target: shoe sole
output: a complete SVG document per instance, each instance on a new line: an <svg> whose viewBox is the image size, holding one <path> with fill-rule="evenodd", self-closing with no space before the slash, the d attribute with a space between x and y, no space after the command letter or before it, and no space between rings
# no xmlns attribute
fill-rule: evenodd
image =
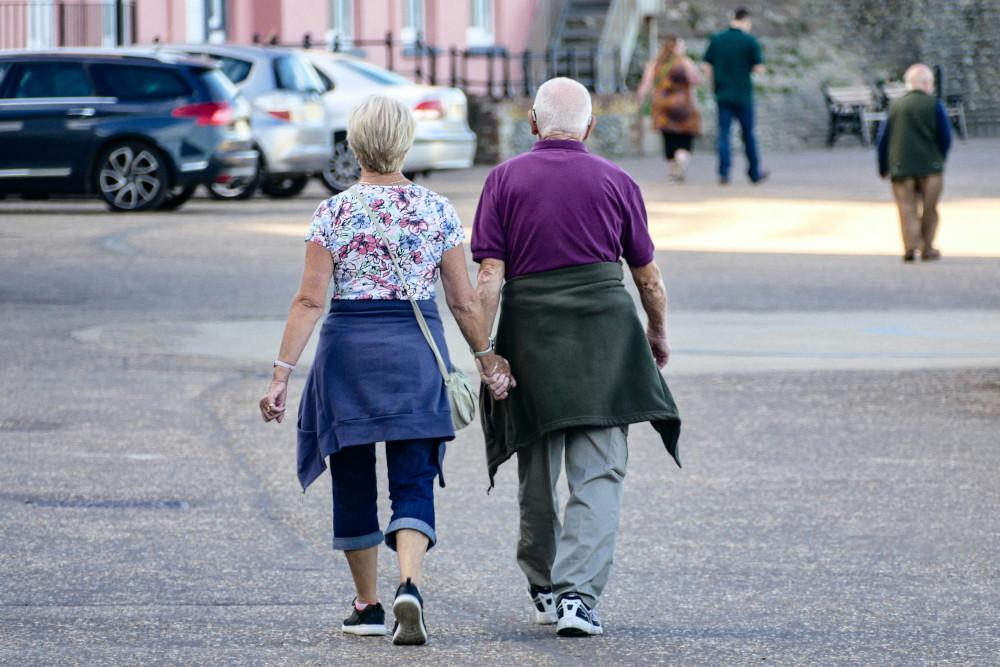
<svg viewBox="0 0 1000 667"><path fill-rule="evenodd" d="M426 628L423 621L422 607L419 600L415 596L404 594L396 598L393 605L393 611L397 624L393 637L393 643L397 645L421 645L426 643L428 639Z"/></svg>
<svg viewBox="0 0 1000 667"><path fill-rule="evenodd" d="M384 636L388 634L385 625L364 624L366 625L342 625L341 629L343 633L358 636Z"/></svg>
<svg viewBox="0 0 1000 667"><path fill-rule="evenodd" d="M600 635L604 634L602 626L595 626L573 619L561 624L557 631L558 636L565 637L587 637Z"/></svg>

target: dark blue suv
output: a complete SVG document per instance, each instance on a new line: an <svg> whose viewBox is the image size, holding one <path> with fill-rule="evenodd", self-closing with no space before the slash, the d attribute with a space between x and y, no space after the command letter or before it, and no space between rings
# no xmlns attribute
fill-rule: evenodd
<svg viewBox="0 0 1000 667"><path fill-rule="evenodd" d="M97 194L116 212L177 208L187 200L197 186L256 175L258 155L252 147L248 105L214 63L205 60L157 53L116 52L112 50L56 50L48 52L0 51L0 198L11 193L34 198L57 194Z"/></svg>

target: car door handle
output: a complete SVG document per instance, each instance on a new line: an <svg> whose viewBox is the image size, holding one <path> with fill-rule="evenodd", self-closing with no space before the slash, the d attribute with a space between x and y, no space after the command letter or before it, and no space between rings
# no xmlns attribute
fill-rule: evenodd
<svg viewBox="0 0 1000 667"><path fill-rule="evenodd" d="M96 113L96 109L89 107L85 107L83 108L73 108L68 110L66 115L72 117L93 117Z"/></svg>

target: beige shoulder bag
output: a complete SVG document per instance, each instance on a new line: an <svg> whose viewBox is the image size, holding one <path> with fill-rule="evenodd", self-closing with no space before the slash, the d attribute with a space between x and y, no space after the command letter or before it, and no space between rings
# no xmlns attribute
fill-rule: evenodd
<svg viewBox="0 0 1000 667"><path fill-rule="evenodd" d="M363 197L355 188L351 188L351 193L362 206L375 227L376 235L382 243L386 250L403 290L410 302L420 328L436 359L438 367L446 387L449 400L454 428L458 431L470 424L474 418L476 410L476 398L465 373L458 369L450 373L420 309L412 293L386 236L386 231L381 222L365 201Z"/></svg>

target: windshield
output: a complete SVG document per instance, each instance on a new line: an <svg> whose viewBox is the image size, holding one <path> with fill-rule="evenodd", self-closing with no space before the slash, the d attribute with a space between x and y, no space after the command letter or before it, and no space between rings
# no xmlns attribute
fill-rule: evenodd
<svg viewBox="0 0 1000 667"><path fill-rule="evenodd" d="M322 92L326 88L313 69L303 57L296 55L288 55L275 60L274 67L278 88L300 92Z"/></svg>
<svg viewBox="0 0 1000 667"><path fill-rule="evenodd" d="M339 59L334 62L338 66L343 67L372 81L381 85L405 85L411 83L408 79L393 72L367 63L362 61L343 59Z"/></svg>
<svg viewBox="0 0 1000 667"><path fill-rule="evenodd" d="M199 73L202 81L208 91L210 99L214 101L231 101L239 94L238 90L228 77L219 70L201 70Z"/></svg>

